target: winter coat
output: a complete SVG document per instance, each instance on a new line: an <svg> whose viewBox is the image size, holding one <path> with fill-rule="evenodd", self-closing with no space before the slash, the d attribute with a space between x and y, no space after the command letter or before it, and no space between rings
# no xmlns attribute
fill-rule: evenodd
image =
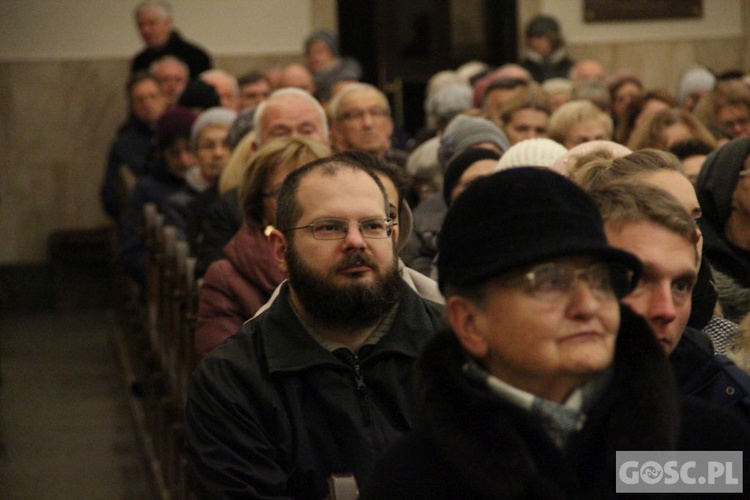
<svg viewBox="0 0 750 500"><path fill-rule="evenodd" d="M190 79L195 79L203 72L212 68L212 64L211 57L201 48L196 45L184 40L178 32L174 30L164 47L158 49L146 48L137 54L131 61L131 74L141 71L147 71L153 62L167 55L175 56L187 64L189 68Z"/></svg>
<svg viewBox="0 0 750 500"><path fill-rule="evenodd" d="M212 263L205 276L202 286L195 330L195 351L198 356L205 356L225 339L237 332L245 321L253 317L257 311L270 297L276 287L285 279L285 275L275 262L266 237L259 229L248 230L244 225L231 240L224 249L225 258Z"/></svg>
<svg viewBox="0 0 750 500"><path fill-rule="evenodd" d="M444 324L442 307L419 297L404 282L401 299L391 328L375 345L363 347L355 357L347 348L329 352L306 331L290 305L288 285L282 286L279 296L268 309L244 325L241 331L228 339L201 361L190 382L185 415L187 455L194 472L194 486L199 498L275 498L320 499L328 495L327 478L335 472L352 472L360 484L365 481L378 454L412 427L409 386L413 363L425 345Z"/></svg>
<svg viewBox="0 0 750 500"><path fill-rule="evenodd" d="M599 499L615 497L616 450L750 450L750 434L734 415L696 400L680 400L669 364L645 322L627 309L623 308L622 322L616 345L613 377L608 388L588 413L583 428L572 436L564 454L543 429L540 418L490 391L485 383L467 376L463 368L469 358L451 331L439 334L428 346L417 364L416 389L416 422L414 431L381 456L368 482L361 486L361 499L546 499Z"/></svg>

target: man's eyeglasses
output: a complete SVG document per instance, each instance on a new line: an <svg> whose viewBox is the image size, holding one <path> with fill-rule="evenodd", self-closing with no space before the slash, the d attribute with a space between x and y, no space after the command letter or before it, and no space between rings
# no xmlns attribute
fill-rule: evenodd
<svg viewBox="0 0 750 500"><path fill-rule="evenodd" d="M390 112L387 108L381 107L373 107L368 109L353 109L342 113L338 118L342 121L348 121L361 120L367 114L375 118L390 116Z"/></svg>
<svg viewBox="0 0 750 500"><path fill-rule="evenodd" d="M594 296L600 300L615 298L619 299L624 297L632 291L634 274L632 270L621 264L599 262L582 269L571 264L559 263L548 263L540 265L521 275L506 282L507 285L520 284L531 295L544 301L553 302L563 299L569 295L579 278L585 280Z"/></svg>
<svg viewBox="0 0 750 500"><path fill-rule="evenodd" d="M345 219L329 218L324 219L318 219L307 225L287 229L282 231L285 233L291 231L302 229L310 229L314 238L320 240L333 240L344 239L348 234L351 222ZM383 239L391 236L393 227L398 224L391 219L386 217L373 217L358 221L352 222L357 225L363 237L370 239Z"/></svg>

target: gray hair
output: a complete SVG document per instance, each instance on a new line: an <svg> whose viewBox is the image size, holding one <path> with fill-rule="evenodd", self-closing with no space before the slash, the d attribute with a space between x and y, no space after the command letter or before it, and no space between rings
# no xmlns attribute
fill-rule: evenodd
<svg viewBox="0 0 750 500"><path fill-rule="evenodd" d="M254 122L253 129L256 135L256 141L259 146L263 145L262 140L262 118L268 105L276 101L290 97L298 97L310 103L316 110L320 118L324 135L327 139L329 133L326 112L318 101L311 95L307 92L301 89L289 87L285 87L274 91L267 99L257 106L254 117Z"/></svg>
<svg viewBox="0 0 750 500"><path fill-rule="evenodd" d="M168 19L172 17L172 12L171 5L167 2L163 0L144 0L138 4L134 11L134 15L137 17L138 15L147 11L156 11L162 19Z"/></svg>
<svg viewBox="0 0 750 500"><path fill-rule="evenodd" d="M370 84L358 82L353 82L348 84L335 94L329 104L329 108L330 114L333 120L338 119L338 113L341 102L345 96L358 91L372 90L376 91L383 100L386 108L390 112L390 107L388 99L382 91L376 87Z"/></svg>
<svg viewBox="0 0 750 500"><path fill-rule="evenodd" d="M185 72L187 77L189 78L189 66L181 59L173 55L165 55L160 58L153 61L149 67L149 72L155 73L158 66L166 62L171 62L176 63L183 68Z"/></svg>

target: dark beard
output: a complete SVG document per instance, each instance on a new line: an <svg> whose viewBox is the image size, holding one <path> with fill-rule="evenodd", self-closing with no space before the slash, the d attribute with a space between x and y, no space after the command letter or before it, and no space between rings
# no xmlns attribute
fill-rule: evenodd
<svg viewBox="0 0 750 500"><path fill-rule="evenodd" d="M288 279L306 313L315 321L330 327L340 329L358 329L374 325L400 299L402 282L396 258L390 269L380 275L380 266L371 258L362 252L350 254L327 275L320 275L302 261L291 244L285 256L288 266ZM362 264L369 265L377 276L373 283L353 283L346 285L337 285L333 283L333 276L339 269Z"/></svg>

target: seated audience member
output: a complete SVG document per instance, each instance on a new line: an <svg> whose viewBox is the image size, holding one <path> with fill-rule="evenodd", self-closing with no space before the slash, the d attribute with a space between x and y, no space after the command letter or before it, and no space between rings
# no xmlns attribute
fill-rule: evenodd
<svg viewBox="0 0 750 500"><path fill-rule="evenodd" d="M644 87L641 78L636 74L629 71L622 71L609 78L607 84L610 94L612 115L616 129L618 124L624 120L629 105L632 100L644 91Z"/></svg>
<svg viewBox="0 0 750 500"><path fill-rule="evenodd" d="M597 140L608 140L612 139L613 127L612 118L589 101L579 100L565 103L552 114L549 121L549 137L569 149L586 142Z"/></svg>
<svg viewBox="0 0 750 500"><path fill-rule="evenodd" d="M644 149L625 156L607 161L594 161L581 168L574 179L587 190L597 189L612 183L622 181L638 182L659 188L669 193L677 199L683 208L696 222L700 219L702 212L694 189L681 170L679 162L673 155L663 151L652 149ZM703 257L703 240L699 238L697 247L698 255L701 260L699 274L691 295L691 303L689 325L706 333L712 339L715 353L724 354L728 346L731 346L736 328L736 324L714 314L718 297L711 267L707 259Z"/></svg>
<svg viewBox="0 0 750 500"><path fill-rule="evenodd" d="M220 102L220 106L236 112L239 107L240 90L237 79L229 73L220 69L212 69L203 73L199 76L202 81L214 87L219 97Z"/></svg>
<svg viewBox="0 0 750 500"><path fill-rule="evenodd" d="M495 171L511 168L524 167L539 167L548 168L554 170L563 175L568 175L564 170L558 170L555 166L558 160L564 156L568 150L557 142L547 138L534 138L524 140L513 145L502 155L496 166Z"/></svg>
<svg viewBox="0 0 750 500"><path fill-rule="evenodd" d="M190 69L190 78L196 78L201 73L211 68L212 64L210 56L201 48L183 39L174 27L170 4L163 0L147 0L139 3L135 10L134 15L139 33L146 47L131 60L131 73L148 69L153 62L167 55L175 56L186 63Z"/></svg>
<svg viewBox="0 0 750 500"><path fill-rule="evenodd" d="M714 355L711 343L706 341L701 332L688 326L691 309L692 291L698 279L700 255L697 245L700 237L695 223L675 197L660 188L638 183L614 183L589 192L599 207L604 221L607 238L612 246L633 253L643 262L643 274L630 294L622 301L648 322L654 336L669 357L680 393L732 410L746 425L750 425L750 377L724 355Z"/></svg>
<svg viewBox="0 0 750 500"><path fill-rule="evenodd" d="M170 107L176 106L181 95L189 81L189 68L183 61L174 56L166 55L153 62L150 67L150 72L154 74L159 82L162 90L168 101Z"/></svg>
<svg viewBox="0 0 750 500"><path fill-rule="evenodd" d="M692 112L697 104L703 96L713 90L716 83L716 78L712 72L703 67L695 67L686 71L681 78L676 95L678 105L687 110Z"/></svg>
<svg viewBox="0 0 750 500"><path fill-rule="evenodd" d="M542 83L541 86L542 90L546 92L550 99L553 113L563 104L571 100L573 85L567 78L552 78Z"/></svg>
<svg viewBox="0 0 750 500"><path fill-rule="evenodd" d="M715 147L716 143L711 133L692 113L680 108L668 108L648 115L639 123L634 128L627 143L627 147L634 151L647 148L654 148L666 150L676 143L691 139L696 139Z"/></svg>
<svg viewBox="0 0 750 500"><path fill-rule="evenodd" d="M626 109L623 120L619 122L614 134L614 140L623 144L627 143L634 128L648 115L666 109L671 108L676 106L676 101L668 92L662 89L647 90L633 98Z"/></svg>
<svg viewBox="0 0 750 500"><path fill-rule="evenodd" d="M316 96L322 102L328 101L332 97L334 85L342 81L359 81L362 76L362 67L358 61L350 57L341 57L337 38L332 33L321 30L309 35L304 44L304 50L308 68L313 74Z"/></svg>
<svg viewBox="0 0 750 500"><path fill-rule="evenodd" d="M500 127L501 121L500 116L502 108L512 96L522 89L529 87L529 82L525 80L516 78L503 78L492 81L486 88L483 95L481 108L482 112L482 116L488 119Z"/></svg>
<svg viewBox="0 0 750 500"><path fill-rule="evenodd" d="M246 138L248 142L245 162L241 158L237 159L245 166L252 154L273 138L282 137L306 137L328 146L328 126L325 112L319 102L308 93L300 89L292 88L284 88L273 92L256 110L254 117L253 135ZM197 258L196 275L201 277L210 264L216 260L223 258L223 249L229 241L242 226L242 217L239 207L237 186L224 186L223 177L220 181L220 196L209 209L203 221L202 239L196 246L195 250ZM237 147L230 159L230 163L235 159L235 155L243 155L244 148ZM239 175L236 179L241 179L244 175Z"/></svg>
<svg viewBox="0 0 750 500"><path fill-rule="evenodd" d="M510 144L503 131L492 122L484 118L465 115L459 115L452 120L441 137L437 153L438 164L443 175L451 159L466 150L473 147L480 147L494 151L500 155L509 148ZM414 231L407 245L400 253L407 266L411 266L413 259L419 257L423 260L431 260L437 253L436 240L447 209L443 196L431 196L417 206L413 211L414 219Z"/></svg>
<svg viewBox="0 0 750 500"><path fill-rule="evenodd" d="M577 181L578 171L582 169L590 162L594 160L609 160L630 154L632 151L626 147L613 141L599 140L580 144L570 149L552 165L552 169L574 180L574 182L581 184Z"/></svg>
<svg viewBox="0 0 750 500"><path fill-rule="evenodd" d="M296 63L292 63L285 66L284 67L279 78L278 88L297 88L302 90L314 96L315 90L315 86L313 76L309 70L304 65Z"/></svg>
<svg viewBox="0 0 750 500"><path fill-rule="evenodd" d="M527 83L531 83L533 79L530 73L520 65L512 63L507 63L481 77L473 83L473 106L478 109L482 109L487 89L489 85L495 82L503 80L511 81L516 80L520 80Z"/></svg>
<svg viewBox="0 0 750 500"><path fill-rule="evenodd" d="M185 176L185 182L178 191L170 195L164 203L165 224L171 225L177 228L179 237L193 243L199 229L197 225L202 215L199 210L205 210L210 201L202 198L199 208L193 204L201 193L210 193L209 199L215 199L217 195L216 186L219 177L226 166L229 156L229 148L227 142L228 128L236 117L236 112L222 107L215 107L202 112L197 118L191 127L190 145L197 163L188 170Z"/></svg>
<svg viewBox="0 0 750 500"><path fill-rule="evenodd" d="M599 61L591 59L583 59L574 63L571 67L567 77L573 82L574 86L584 81L590 80L602 82L606 81L606 73L603 66Z"/></svg>
<svg viewBox="0 0 750 500"><path fill-rule="evenodd" d="M266 99L267 99L271 92L271 85L264 73L257 71L252 71L238 78L238 83L240 91L239 102L239 110L242 111L252 109Z"/></svg>
<svg viewBox="0 0 750 500"><path fill-rule="evenodd" d="M561 29L557 19L549 15L539 14L530 20L526 27L525 36L525 46L521 61L521 65L530 72L533 79L540 83L552 78L567 77L573 62L568 55Z"/></svg>
<svg viewBox="0 0 750 500"><path fill-rule="evenodd" d="M750 138L742 138L734 140L708 155L698 176L695 187L702 210L700 226L703 235L705 254L712 266L719 295L719 302L726 317L737 323L750 312L750 232L750 222L748 218L750 199L748 192L747 164L750 153Z"/></svg>
<svg viewBox="0 0 750 500"><path fill-rule="evenodd" d="M750 136L750 88L743 84L737 85L729 83L720 83L710 92L704 95L694 110L695 115L707 126L714 126L730 134L733 138L737 138Z"/></svg>
<svg viewBox="0 0 750 500"><path fill-rule="evenodd" d="M281 137L270 141L254 155L245 172L245 178L240 188L239 201L242 211L244 224L224 248L224 258L211 264L206 273L201 291L195 330L195 352L200 357L205 356L221 342L238 331L244 322L252 317L269 298L275 289L286 277L274 260L266 235L268 229L275 227L276 201L282 182L290 172L311 161L330 155L330 149L318 142L304 138Z"/></svg>
<svg viewBox="0 0 750 500"><path fill-rule="evenodd" d="M612 99L608 88L602 81L596 80L584 80L574 85L570 100L587 100L591 102L605 113L612 114Z"/></svg>
<svg viewBox="0 0 750 500"><path fill-rule="evenodd" d="M394 125L387 97L377 88L371 85L363 83L350 83L336 93L330 103L329 109L331 118L331 139L333 147L337 151L356 150L363 151L396 163L401 167L405 166L407 153L391 148L391 139L394 129Z"/></svg>
<svg viewBox="0 0 750 500"><path fill-rule="evenodd" d="M271 304L202 360L191 377L186 408L186 450L194 475L195 491L200 498L259 497L318 499L328 496L327 478L333 473L352 472L358 484L365 484L377 456L412 427L410 388L413 360L442 324L444 307L418 296L399 276L392 221L388 216L388 200L378 176L347 153L312 162L286 176L277 200L276 228L268 235L274 258L288 278Z"/></svg>
<svg viewBox="0 0 750 500"><path fill-rule="evenodd" d="M717 148L699 139L690 139L678 142L669 147L669 151L679 159L686 177L695 185L698 176L707 156Z"/></svg>
<svg viewBox="0 0 750 500"><path fill-rule="evenodd" d="M427 92L424 103L425 117L425 127L415 134L412 150L431 138L440 135L452 118L472 108L472 87L467 83L459 79L455 72L450 72L454 80Z"/></svg>
<svg viewBox="0 0 750 500"><path fill-rule="evenodd" d="M124 167L137 178L146 174L153 148L155 128L158 120L167 109L167 102L155 77L146 73L138 73L129 80L126 88L130 112L128 118L121 126L109 150L105 174L101 189L101 196L105 212L118 222L121 215L121 201L118 187L120 180L120 169Z"/></svg>
<svg viewBox="0 0 750 500"><path fill-rule="evenodd" d="M595 204L578 186L554 172L535 168L516 168L478 179L451 206L442 229L438 267L450 328L437 334L417 360L415 380L415 429L380 457L373 473L362 489L362 500L378 499L611 498L615 496L616 452L628 450L750 450L749 430L732 414L698 401L679 397L668 362L644 320L617 301L630 292L642 266L634 255L609 246Z"/></svg>
<svg viewBox="0 0 750 500"><path fill-rule="evenodd" d="M548 95L538 87L528 87L518 91L506 101L500 111L498 124L504 131L511 145L530 138L548 138L548 125L552 109L551 102Z"/></svg>
<svg viewBox="0 0 750 500"><path fill-rule="evenodd" d="M186 172L197 163L190 144L191 127L197 116L190 110L178 107L166 111L156 124L156 157L153 169L139 180L127 205L123 226L120 254L124 269L141 285L145 284L146 257L145 244L142 238L143 212L145 203L155 203L159 211L163 213L166 199L181 188L185 181Z"/></svg>

